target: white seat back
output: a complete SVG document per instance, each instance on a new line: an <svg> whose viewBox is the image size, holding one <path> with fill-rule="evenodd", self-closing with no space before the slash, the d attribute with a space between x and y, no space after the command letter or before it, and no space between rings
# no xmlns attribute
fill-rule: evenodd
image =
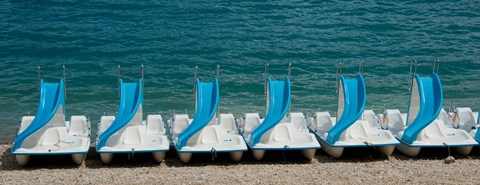
<svg viewBox="0 0 480 185"><path fill-rule="evenodd" d="M245 114L244 127L244 131L246 135L250 135L249 134L254 131L253 130L257 128L260 123L260 118L258 113L247 113Z"/></svg>
<svg viewBox="0 0 480 185"><path fill-rule="evenodd" d="M56 128L49 128L51 129L47 129L43 135L42 142L40 143L44 146L51 146L59 143L60 139L60 134Z"/></svg>
<svg viewBox="0 0 480 185"><path fill-rule="evenodd" d="M318 112L316 113L315 113L316 131L322 135L322 136L327 132L333 127L332 121L329 112Z"/></svg>
<svg viewBox="0 0 480 185"><path fill-rule="evenodd" d="M386 112L386 116L388 124L388 128L392 133L393 134L398 134L398 132L403 131L405 126L405 122L403 119L402 115L398 109L387 109Z"/></svg>
<svg viewBox="0 0 480 185"><path fill-rule="evenodd" d="M101 134L103 132L108 128L109 128L115 119L115 116L102 116L100 120L100 125L98 126L98 130Z"/></svg>
<svg viewBox="0 0 480 185"><path fill-rule="evenodd" d="M444 138L446 135L446 127L444 123L443 124L443 120L438 119L434 121L429 125L422 131L424 136L427 138ZM419 135L422 136L422 134Z"/></svg>
<svg viewBox="0 0 480 185"><path fill-rule="evenodd" d="M76 136L84 136L88 135L88 128L87 121L85 116L72 116L71 115L69 131L68 129L69 134Z"/></svg>
<svg viewBox="0 0 480 185"><path fill-rule="evenodd" d="M215 127L206 127L202 130L201 137L201 141L199 141L203 144L216 144L220 142L221 141L219 136L215 129Z"/></svg>
<svg viewBox="0 0 480 185"><path fill-rule="evenodd" d="M465 130L469 133L476 124L475 119L473 113L471 109L467 107L463 108L456 108L456 112L458 116L459 129L460 128Z"/></svg>
<svg viewBox="0 0 480 185"><path fill-rule="evenodd" d="M298 113L290 113L289 117L287 121L288 122L293 123L294 128L298 130L307 130L307 126L304 115L304 114L300 112Z"/></svg>
<svg viewBox="0 0 480 185"><path fill-rule="evenodd" d="M226 132L235 132L237 131L237 127L235 123L235 120L233 114L220 114L220 124L222 129Z"/></svg>
<svg viewBox="0 0 480 185"><path fill-rule="evenodd" d="M368 122L363 120L359 120L361 121L357 121L348 128L347 129L345 132L346 137L354 139L362 139L367 138L369 134L367 128L365 128L370 126Z"/></svg>
<svg viewBox="0 0 480 185"><path fill-rule="evenodd" d="M280 124L276 126L272 132L273 138L274 141L279 142L287 142L292 140L292 137L289 129L287 124Z"/></svg>
<svg viewBox="0 0 480 185"><path fill-rule="evenodd" d="M161 115L149 115L147 116L146 127L146 132L149 133L154 133L165 134L166 132Z"/></svg>
<svg viewBox="0 0 480 185"><path fill-rule="evenodd" d="M125 135L124 140L124 144L131 145L137 145L142 143L142 139L140 131L138 128L139 127L127 127L124 133Z"/></svg>
<svg viewBox="0 0 480 185"><path fill-rule="evenodd" d="M446 125L450 127L453 127L453 124L451 119L447 112L446 113L445 109L442 108L440 113L439 114L438 119L439 119L443 120Z"/></svg>
<svg viewBox="0 0 480 185"><path fill-rule="evenodd" d="M363 116L363 118L367 121L370 126L374 127L377 123L377 117L374 112L373 110L365 110L362 116Z"/></svg>
<svg viewBox="0 0 480 185"><path fill-rule="evenodd" d="M173 127L173 131L175 135L178 135L186 129L190 123L190 122L189 118L187 114L179 114L175 115L175 121Z"/></svg>

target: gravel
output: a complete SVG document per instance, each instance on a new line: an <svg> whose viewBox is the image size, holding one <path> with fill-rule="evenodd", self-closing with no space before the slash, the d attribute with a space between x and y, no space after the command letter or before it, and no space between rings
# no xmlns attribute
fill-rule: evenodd
<svg viewBox="0 0 480 185"><path fill-rule="evenodd" d="M157 164L149 154L136 154L132 157L127 155L116 155L112 164L106 165L102 163L92 147L83 165L74 165L69 156L40 156L33 158L28 167L22 167L17 164L8 144L0 145L0 184L113 184L138 184L142 183L189 184L311 184L442 184L480 184L480 164L478 148L469 157L455 155L455 162L447 165L443 159L447 157L446 152L442 149L424 152L418 158L409 158L396 151L391 157L382 156L372 149L352 149L340 159L336 159L329 157L319 149L313 161L302 159L300 153L289 151L284 153L281 151L267 152L265 161L255 161L249 152L245 152L242 160L238 163L231 161L227 154L219 154L213 162L210 154L194 154L190 164L182 164L173 151L168 152L165 161Z"/></svg>

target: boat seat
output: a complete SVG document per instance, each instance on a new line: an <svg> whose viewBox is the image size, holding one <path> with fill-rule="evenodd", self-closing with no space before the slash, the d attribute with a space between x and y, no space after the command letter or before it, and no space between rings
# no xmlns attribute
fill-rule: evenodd
<svg viewBox="0 0 480 185"><path fill-rule="evenodd" d="M405 124L404 119L402 115L398 109L388 109L387 108L386 113L388 128L394 134L396 134L401 131L404 130Z"/></svg>
<svg viewBox="0 0 480 185"><path fill-rule="evenodd" d="M287 124L280 124L276 126L272 132L273 138L274 141L279 142L284 142L291 141L292 136L291 135L290 131Z"/></svg>
<svg viewBox="0 0 480 185"><path fill-rule="evenodd" d="M84 136L88 134L88 130L87 121L85 116L71 116L70 122L69 133L70 134L76 136Z"/></svg>
<svg viewBox="0 0 480 185"><path fill-rule="evenodd" d="M220 138L217 132L216 131L215 127L205 127L202 131L201 137L201 141L199 141L203 144L215 144L220 142Z"/></svg>
<svg viewBox="0 0 480 185"><path fill-rule="evenodd" d="M184 114L180 114L182 115L175 115L175 121L173 130L174 134L178 135L179 134L185 130L188 126L190 124L188 115Z"/></svg>
<svg viewBox="0 0 480 185"><path fill-rule="evenodd" d="M251 133L260 123L260 119L258 114L256 113L247 113L245 114L244 129L245 133Z"/></svg>
<svg viewBox="0 0 480 185"><path fill-rule="evenodd" d="M329 112L318 112L315 114L316 124L316 129L322 136L329 130L333 127L332 120L330 115Z"/></svg>
<svg viewBox="0 0 480 185"><path fill-rule="evenodd" d="M102 124L100 124L98 129L100 133L104 131L112 124L115 119L115 116L102 116L100 122Z"/></svg>
<svg viewBox="0 0 480 185"><path fill-rule="evenodd" d="M307 130L305 118L303 113L290 113L289 120L288 122L293 123L294 128L298 130Z"/></svg>
<svg viewBox="0 0 480 185"><path fill-rule="evenodd" d="M365 110L363 114L364 121L365 119L369 124L369 125L373 127L377 122L377 117L374 112L373 110Z"/></svg>
<svg viewBox="0 0 480 185"><path fill-rule="evenodd" d="M221 114L220 117L220 122L222 130L224 130L226 132L236 132L237 130L236 123L235 125L235 120L232 114Z"/></svg>
<svg viewBox="0 0 480 185"><path fill-rule="evenodd" d="M367 121L357 121L347 129L345 135L350 138L353 139L363 139L368 137L368 135L369 135L366 127L368 127L369 126Z"/></svg>
<svg viewBox="0 0 480 185"><path fill-rule="evenodd" d="M139 131L138 127L127 127L124 133L124 144L129 145L134 145L141 144L142 140L140 130Z"/></svg>
<svg viewBox="0 0 480 185"><path fill-rule="evenodd" d="M58 143L60 140L60 134L57 128L49 128L44 132L41 144L44 146L51 146Z"/></svg>
<svg viewBox="0 0 480 185"><path fill-rule="evenodd" d="M438 119L434 121L423 130L424 136L427 138L442 138L446 136L446 128L442 120L441 120Z"/></svg>
<svg viewBox="0 0 480 185"><path fill-rule="evenodd" d="M459 122L459 127L467 131L469 133L476 124L474 116L472 110L469 108L456 108L456 112L458 116Z"/></svg>
<svg viewBox="0 0 480 185"><path fill-rule="evenodd" d="M439 112L438 119L439 119L443 120L445 124L451 126L449 127L453 127L453 124L450 122L452 122L449 115L448 114L445 110L445 109L442 108L440 114Z"/></svg>
<svg viewBox="0 0 480 185"><path fill-rule="evenodd" d="M165 127L164 129L163 124L162 117L159 115L148 115L147 117L146 128L146 132L149 133L154 133L165 134L166 132Z"/></svg>

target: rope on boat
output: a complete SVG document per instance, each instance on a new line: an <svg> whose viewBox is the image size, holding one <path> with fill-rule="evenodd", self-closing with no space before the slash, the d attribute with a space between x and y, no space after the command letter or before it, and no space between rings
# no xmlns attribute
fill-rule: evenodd
<svg viewBox="0 0 480 185"><path fill-rule="evenodd" d="M133 148L132 147L131 152L128 153L128 160L129 160L133 158L135 153L135 149Z"/></svg>
<svg viewBox="0 0 480 185"><path fill-rule="evenodd" d="M211 150L212 157L212 161L216 160L214 159L217 158L217 153L215 148L213 146Z"/></svg>
<svg viewBox="0 0 480 185"><path fill-rule="evenodd" d="M282 150L284 162L286 161L286 157L285 152L287 150L288 146L286 144L283 148L283 150Z"/></svg>
<svg viewBox="0 0 480 185"><path fill-rule="evenodd" d="M447 158L444 159L444 162L447 164L454 163L455 161L455 159L452 155L451 157L450 149L449 145L445 143L442 143L447 147L448 151L448 154Z"/></svg>
<svg viewBox="0 0 480 185"><path fill-rule="evenodd" d="M367 146L372 147L375 149L373 150L377 150L375 146L373 145L374 144L366 141L363 142L367 145Z"/></svg>
<svg viewBox="0 0 480 185"><path fill-rule="evenodd" d="M57 148L52 148L48 149L48 152L57 151L61 149L62 147L60 145L61 143L68 144L70 146L76 142L73 141L65 141L61 140L51 146L55 147Z"/></svg>

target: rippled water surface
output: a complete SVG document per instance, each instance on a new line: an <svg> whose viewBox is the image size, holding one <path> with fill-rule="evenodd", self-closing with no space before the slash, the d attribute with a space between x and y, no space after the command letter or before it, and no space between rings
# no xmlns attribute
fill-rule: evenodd
<svg viewBox="0 0 480 185"><path fill-rule="evenodd" d="M293 111L320 110L335 111L335 64L343 61L345 75L354 75L358 70L356 61L365 60L365 78L367 86L367 106L377 109L383 106L406 110L408 101L408 83L409 65L412 60L419 60L418 73L426 75L431 73L434 59L440 59L440 73L444 89L445 107L449 107L454 101L459 106L469 106L477 110L480 102L480 59L480 3L473 1L433 2L415 1L390 2L369 1L207 1L152 1L140 2L118 1L0 1L0 139L12 140L18 125L19 116L36 113L39 93L36 66L41 65L41 77L48 81L58 81L62 76L62 65L66 65L67 86L66 115L83 114L90 116L93 123L103 114L115 114L118 106L117 85L117 65L121 65L121 73L124 80L133 81L141 77L141 64L145 64L145 85L144 110L148 113L160 113L167 118L172 111L193 113L194 105L193 87L194 69L198 64L200 80L212 80L216 73L216 66L220 64L221 111L239 115L242 110L263 112L265 103L263 92L263 74L265 64L270 63L271 77L280 78L287 74L288 63L292 63L292 107Z"/></svg>

